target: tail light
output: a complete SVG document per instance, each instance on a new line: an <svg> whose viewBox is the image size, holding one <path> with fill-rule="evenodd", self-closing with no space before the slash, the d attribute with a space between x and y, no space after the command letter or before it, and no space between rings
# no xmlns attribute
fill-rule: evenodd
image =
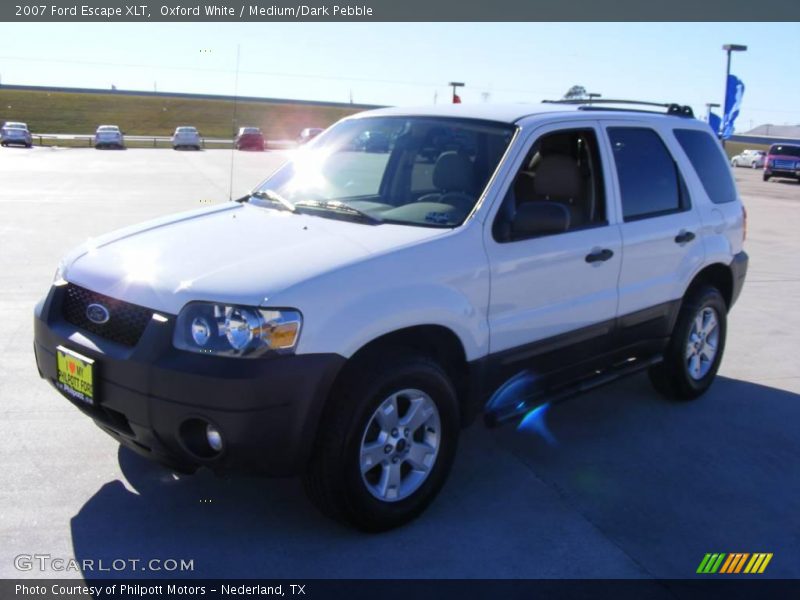
<svg viewBox="0 0 800 600"><path fill-rule="evenodd" d="M744 205L742 205L743 228L743 243L746 239L747 235L747 213L746 209Z"/></svg>

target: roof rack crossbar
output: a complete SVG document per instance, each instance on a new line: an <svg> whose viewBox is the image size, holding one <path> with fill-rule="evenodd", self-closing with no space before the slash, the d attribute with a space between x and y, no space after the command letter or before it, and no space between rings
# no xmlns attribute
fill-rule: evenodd
<svg viewBox="0 0 800 600"><path fill-rule="evenodd" d="M579 110L615 110L611 108L607 108L601 105L627 105L650 106L654 107L665 108L668 115L688 117L694 117L692 109L687 105L682 105L675 103L664 103L618 99L572 99L550 100L543 100L542 103L554 104L579 105Z"/></svg>

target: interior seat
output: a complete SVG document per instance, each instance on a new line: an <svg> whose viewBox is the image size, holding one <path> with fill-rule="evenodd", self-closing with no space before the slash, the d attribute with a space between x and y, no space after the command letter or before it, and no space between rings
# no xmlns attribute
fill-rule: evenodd
<svg viewBox="0 0 800 600"><path fill-rule="evenodd" d="M456 151L448 151L442 153L436 161L432 176L433 184L437 192L420 197L418 202L433 202L447 204L465 213L471 209L475 201L474 165L466 155Z"/></svg>
<svg viewBox="0 0 800 600"><path fill-rule="evenodd" d="M543 200L557 202L565 205L570 214L571 228L579 228L587 222L587 217L582 197L583 187L583 178L578 165L572 157L561 154L549 154L541 157L536 166L535 175L524 187L531 188L525 196L517 195L518 201L534 200Z"/></svg>

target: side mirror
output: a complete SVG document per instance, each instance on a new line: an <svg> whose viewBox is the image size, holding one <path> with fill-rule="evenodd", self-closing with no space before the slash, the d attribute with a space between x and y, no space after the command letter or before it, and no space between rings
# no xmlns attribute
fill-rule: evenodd
<svg viewBox="0 0 800 600"><path fill-rule="evenodd" d="M566 232L570 224L570 214L566 206L556 202L540 201L531 201L522 203L518 206L513 220L511 224L511 239L519 239Z"/></svg>

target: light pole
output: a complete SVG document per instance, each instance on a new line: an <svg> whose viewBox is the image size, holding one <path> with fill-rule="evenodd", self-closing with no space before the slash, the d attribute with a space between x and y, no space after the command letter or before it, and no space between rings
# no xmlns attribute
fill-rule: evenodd
<svg viewBox="0 0 800 600"><path fill-rule="evenodd" d="M464 87L466 83L460 82L449 82L448 85L452 87L452 103L460 103L461 101L456 92L457 87Z"/></svg>
<svg viewBox="0 0 800 600"><path fill-rule="evenodd" d="M725 83L725 92L723 102L723 113L727 104L727 99L728 81L730 73L731 57L732 52L742 52L747 51L748 47L746 45L730 44L726 44L721 47L727 54L726 74ZM724 149L725 143L725 139L720 140Z"/></svg>

